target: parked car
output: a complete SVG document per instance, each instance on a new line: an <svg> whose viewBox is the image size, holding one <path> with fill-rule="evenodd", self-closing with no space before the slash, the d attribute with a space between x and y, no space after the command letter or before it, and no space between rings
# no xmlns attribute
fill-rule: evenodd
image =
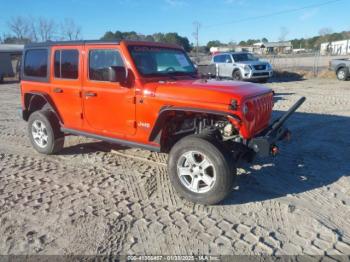
<svg viewBox="0 0 350 262"><path fill-rule="evenodd" d="M330 70L336 72L336 77L337 75L338 80L345 81L349 79L350 77L350 59L348 58L344 59L334 59L330 61L329 66Z"/></svg>
<svg viewBox="0 0 350 262"><path fill-rule="evenodd" d="M228 52L226 53L221 53L215 54L212 58L211 64L215 64L217 68L217 76L224 78L230 78L236 80L256 80L260 82L267 82L269 78L273 76L273 70L271 64L267 62L261 61L256 57L252 54L248 52Z"/></svg>
<svg viewBox="0 0 350 262"><path fill-rule="evenodd" d="M25 47L21 73L22 117L28 124L28 135L34 149L43 154L56 154L63 148L65 136L70 135L84 136L132 147L138 147L154 151L168 153L168 172L172 185L182 197L194 202L206 204L215 204L222 200L231 192L236 173L236 162L242 159L252 162L255 156L266 156L277 153L278 149L276 144L291 134L283 124L295 110L304 102L305 98L301 98L285 115L270 124L273 102L273 93L271 89L252 83L205 80L199 78L194 66L183 49L176 45L156 43L123 41L119 42L87 41L75 42L50 42L39 44L30 44Z"/></svg>
<svg viewBox="0 0 350 262"><path fill-rule="evenodd" d="M13 69L12 64L11 57L9 53L6 53L0 52L0 83L2 83L5 77L12 77L15 75Z"/></svg>

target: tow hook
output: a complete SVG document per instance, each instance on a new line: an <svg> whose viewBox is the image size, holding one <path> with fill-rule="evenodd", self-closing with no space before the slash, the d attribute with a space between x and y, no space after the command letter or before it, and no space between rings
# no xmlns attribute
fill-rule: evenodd
<svg viewBox="0 0 350 262"><path fill-rule="evenodd" d="M271 154L272 156L276 156L279 152L279 150L278 146L274 145L272 146L271 147Z"/></svg>

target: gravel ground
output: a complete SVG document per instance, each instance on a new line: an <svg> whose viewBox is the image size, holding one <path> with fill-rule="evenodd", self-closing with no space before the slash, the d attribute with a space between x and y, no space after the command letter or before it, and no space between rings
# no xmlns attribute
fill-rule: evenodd
<svg viewBox="0 0 350 262"><path fill-rule="evenodd" d="M335 80L318 79L293 82L269 83L276 93L275 116L285 111L303 94L308 100L291 119L289 125L293 133L292 141L281 146L281 154L275 158L260 160L253 165L240 168L235 188L223 204L215 206L194 205L180 200L169 184L165 166L166 155L114 146L81 137L70 137L66 140L65 149L60 155L50 156L40 155L33 150L26 135L26 124L19 119L17 109L20 105L19 84L3 84L0 88L0 254L208 254L309 254L326 255L350 254L350 139L350 82L339 82Z"/></svg>

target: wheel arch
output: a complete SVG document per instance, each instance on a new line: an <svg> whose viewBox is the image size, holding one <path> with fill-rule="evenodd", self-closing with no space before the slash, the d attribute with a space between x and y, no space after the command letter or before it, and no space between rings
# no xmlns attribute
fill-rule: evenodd
<svg viewBox="0 0 350 262"><path fill-rule="evenodd" d="M345 70L346 68L349 73L349 68L347 67L345 63L342 63L338 65L337 66L335 70L336 73L341 69L345 68Z"/></svg>
<svg viewBox="0 0 350 262"><path fill-rule="evenodd" d="M49 94L41 92L29 92L24 94L24 107L22 115L24 120L27 121L32 113L43 108L44 106L46 107L55 114L60 123L64 123L53 101L49 95Z"/></svg>
<svg viewBox="0 0 350 262"><path fill-rule="evenodd" d="M187 114L200 115L202 114L208 116L213 116L226 117L229 121L234 123L235 127L239 128L241 123L240 119L237 115L228 113L228 112L197 108L186 107L182 107L166 106L161 109L158 114L157 120L156 120L148 139L151 142L156 142L160 143L162 131L169 119L170 118L176 117L177 114Z"/></svg>

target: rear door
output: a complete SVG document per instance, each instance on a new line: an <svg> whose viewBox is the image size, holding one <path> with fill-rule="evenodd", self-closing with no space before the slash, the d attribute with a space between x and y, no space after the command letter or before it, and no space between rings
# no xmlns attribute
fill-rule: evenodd
<svg viewBox="0 0 350 262"><path fill-rule="evenodd" d="M232 77L233 67L232 65L233 63L232 59L230 55L226 54L225 56L224 54L223 60L223 64L222 68L223 66L222 72L225 77Z"/></svg>
<svg viewBox="0 0 350 262"><path fill-rule="evenodd" d="M230 57L229 55L223 54L222 55L218 55L214 57L214 63L217 65L218 69L219 73L218 71L220 77L230 77L232 72L233 71L229 72L232 66L233 65L227 62ZM231 61L232 63L232 60Z"/></svg>
<svg viewBox="0 0 350 262"><path fill-rule="evenodd" d="M82 75L82 46L63 46L61 47L52 47L51 52L51 89L50 91L55 105L63 121L66 128L79 129L82 127L82 104L81 99Z"/></svg>
<svg viewBox="0 0 350 262"><path fill-rule="evenodd" d="M108 82L108 68L114 66L126 66L118 45L100 45L94 46L86 45L85 52L86 77L83 86L84 123L85 127L91 131L101 133L107 135L132 135L136 133L135 118L135 112L136 108L135 101L135 90L133 86L128 86L115 82Z"/></svg>

